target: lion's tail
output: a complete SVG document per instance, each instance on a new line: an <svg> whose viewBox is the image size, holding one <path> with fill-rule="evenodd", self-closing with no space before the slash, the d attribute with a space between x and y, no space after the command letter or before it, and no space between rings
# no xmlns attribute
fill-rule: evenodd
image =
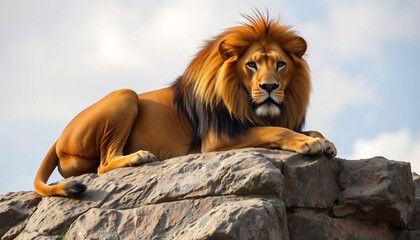
<svg viewBox="0 0 420 240"><path fill-rule="evenodd" d="M55 142L46 155L41 164L39 168L34 181L34 185L35 191L41 195L45 196L49 196L58 195L70 197L75 197L82 193L86 190L86 186L82 184L75 181L72 181L51 186L47 185L47 181L58 164L58 157L56 151L56 146L57 142Z"/></svg>

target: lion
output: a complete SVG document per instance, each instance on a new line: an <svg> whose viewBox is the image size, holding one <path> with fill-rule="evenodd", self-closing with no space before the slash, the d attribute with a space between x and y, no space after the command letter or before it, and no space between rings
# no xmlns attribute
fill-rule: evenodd
<svg viewBox="0 0 420 240"><path fill-rule="evenodd" d="M113 92L80 113L67 125L58 140L54 143L42 162L36 175L34 185L36 192L45 196L59 195L73 198L85 191L86 186L75 181L63 182L56 185L47 185L48 179L56 167L64 178L89 173L101 174L117 168L134 166L154 161L167 159L193 153L200 153L250 147L256 147L287 150L309 155L324 154L331 158L335 157L337 152L334 144L317 131L302 131L311 88L308 66L304 58L307 47L306 41L288 27L280 24L279 19L272 19L267 15L257 12L253 15L244 15L247 22L226 30L206 43L194 58L185 71L170 87L150 92L139 94L131 90L125 89Z"/></svg>

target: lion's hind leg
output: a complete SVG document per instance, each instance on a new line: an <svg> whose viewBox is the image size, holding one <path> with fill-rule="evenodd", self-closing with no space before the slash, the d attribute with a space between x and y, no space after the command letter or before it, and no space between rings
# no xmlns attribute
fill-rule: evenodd
<svg viewBox="0 0 420 240"><path fill-rule="evenodd" d="M64 157L61 157L58 162L58 170L61 175L65 178L67 178L73 176L78 176L87 173L96 173L99 163L99 159L85 159L81 157L77 156L68 156Z"/></svg>
<svg viewBox="0 0 420 240"><path fill-rule="evenodd" d="M97 170L98 173L104 173L117 168L132 166L138 165L156 160L155 156L149 152L140 150L136 152L126 155L124 155L123 150L127 142L130 133L137 118L139 107L139 102L138 95L131 91L127 91L123 91L117 92L121 97L110 100L106 106L107 122L104 127L103 135L100 141L100 163Z"/></svg>

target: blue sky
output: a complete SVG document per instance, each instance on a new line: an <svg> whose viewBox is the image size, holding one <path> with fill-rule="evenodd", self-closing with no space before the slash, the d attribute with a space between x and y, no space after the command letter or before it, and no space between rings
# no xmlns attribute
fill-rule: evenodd
<svg viewBox="0 0 420 240"><path fill-rule="evenodd" d="M414 0L299 1L180 0L140 1L35 1L0 1L0 147L1 155L0 194L12 191L33 190L32 182L39 165L50 146L59 136L66 125L76 114L111 91L123 88L130 88L140 93L167 86L180 75L204 41L243 20L239 13L251 13L252 8L267 9L273 17L280 16L281 22L290 25L308 41L307 59L311 69L313 87L306 128L320 131L336 144L339 157L358 159L381 155L391 159L411 162L413 171L420 172L420 107L420 68L418 59L420 55L420 1ZM56 172L51 181L59 180L60 176Z"/></svg>

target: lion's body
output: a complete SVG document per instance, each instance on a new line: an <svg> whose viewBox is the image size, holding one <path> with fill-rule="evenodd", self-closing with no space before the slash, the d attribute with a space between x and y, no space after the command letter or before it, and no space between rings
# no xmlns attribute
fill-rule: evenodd
<svg viewBox="0 0 420 240"><path fill-rule="evenodd" d="M57 144L57 152L59 159L63 159L67 156L71 156L76 155L85 159L95 159L99 160L102 152L107 152L108 147L101 149L101 145L90 143L111 142L112 139L106 141L106 137L105 131L120 132L122 128L130 129L130 134L127 139L123 149L124 156L142 150L147 151L153 154L157 160L162 160L183 155L190 153L189 146L191 134L191 128L186 119L181 116L177 115L172 106L173 88L166 88L137 95L134 91L128 90L119 90L110 94L103 99L74 118L63 132ZM119 112L116 116L115 123L109 121L101 122L97 119L105 119L110 120L109 117L98 116L100 112L102 115L105 111L99 106L103 105L109 111L111 106L117 107ZM134 115L134 122L128 120L130 113L134 110L121 107L124 103L120 103L122 96L124 96L122 100L129 106L138 108L138 112ZM94 112L91 119L87 115L92 113L91 109L99 110L98 113ZM111 109L110 112L115 113L117 109ZM116 130L109 126L115 126ZM114 134L108 134L109 137Z"/></svg>
<svg viewBox="0 0 420 240"><path fill-rule="evenodd" d="M35 179L35 188L38 193L48 196L53 195L76 196L85 190L85 186L75 182L62 183L55 186L46 186L47 180L56 166L63 177L75 176L90 172L103 173L116 168L137 165L156 160L162 160L187 154L247 147L260 147L290 150L305 154L318 154L323 153L334 158L336 151L334 145L317 132L301 132L309 97L310 85L308 66L302 57L306 50L306 42L286 27L258 13L256 17L246 17L251 23L229 29L207 43L194 59L183 74L171 87L137 95L133 90L121 90L113 92L83 111L70 122L44 159Z"/></svg>
<svg viewBox="0 0 420 240"><path fill-rule="evenodd" d="M195 152L200 152L199 148L190 150L191 128L186 118L178 115L172 105L173 91L171 87L139 95L140 112L135 123L131 134L127 143L126 150L127 153L133 153L139 150L145 150L150 152L156 156L157 160L164 160L170 158L184 155Z"/></svg>

